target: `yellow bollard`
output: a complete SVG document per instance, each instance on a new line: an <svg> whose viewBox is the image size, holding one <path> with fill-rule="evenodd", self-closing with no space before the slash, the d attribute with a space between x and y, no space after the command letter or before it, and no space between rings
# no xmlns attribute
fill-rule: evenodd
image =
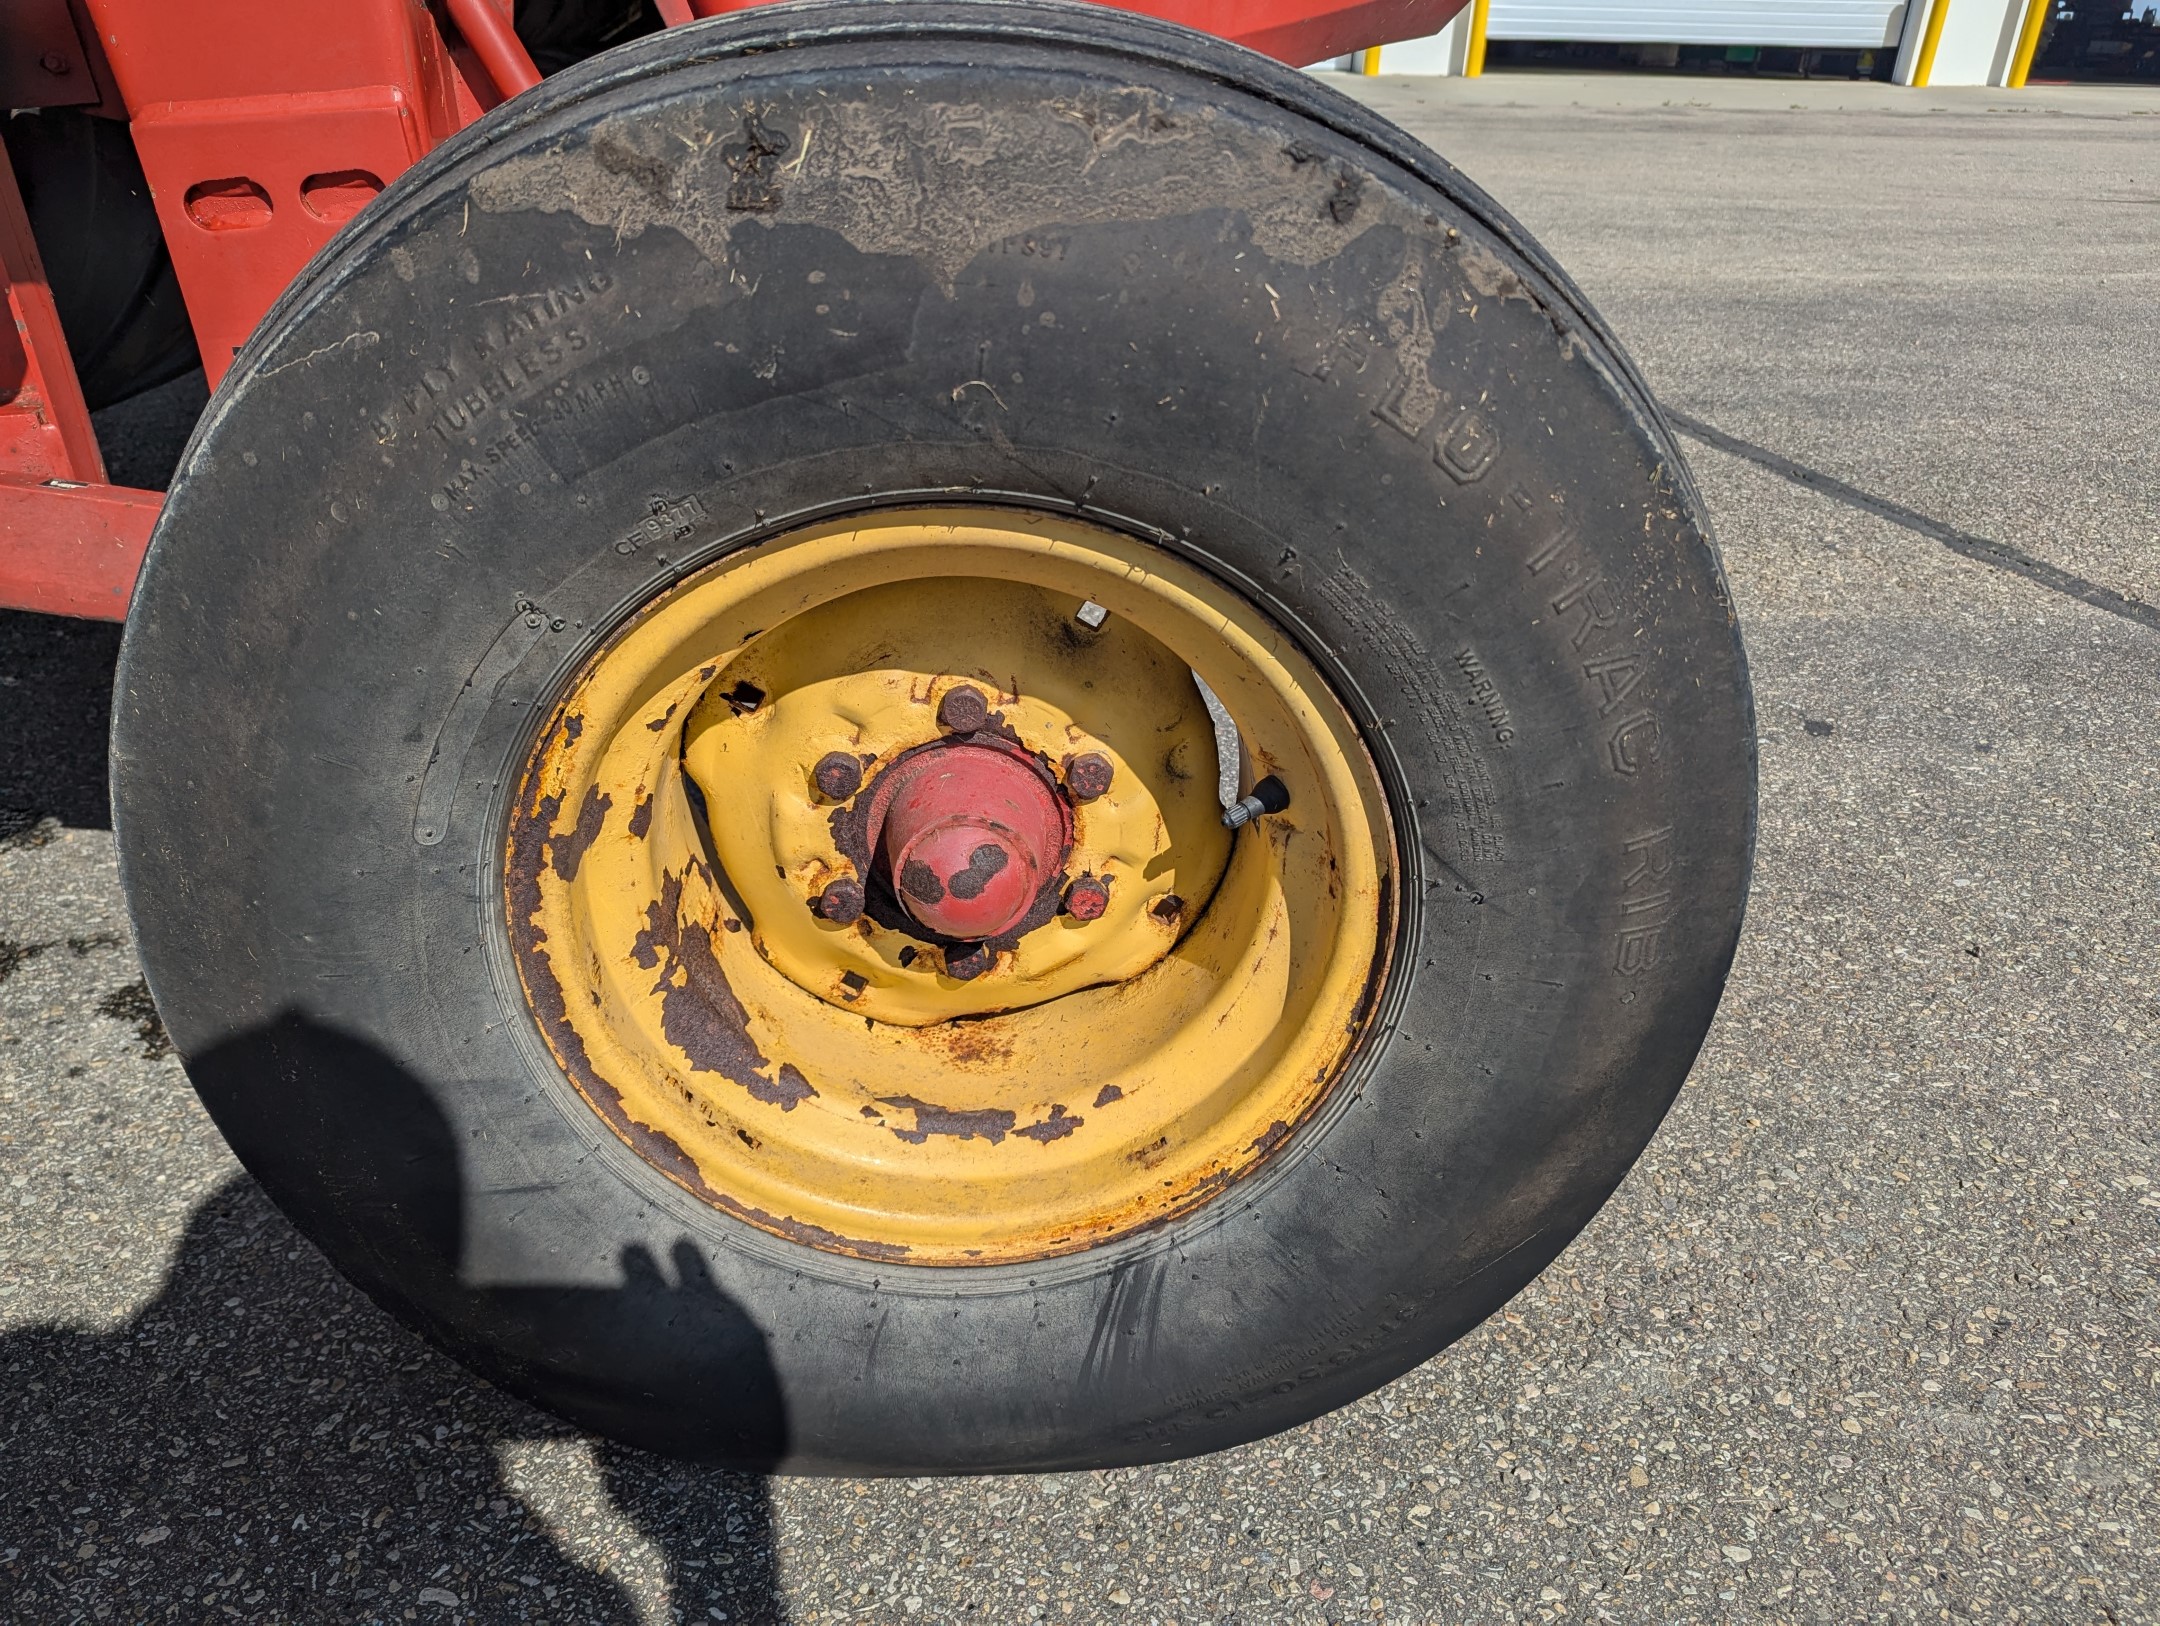
<svg viewBox="0 0 2160 1626"><path fill-rule="evenodd" d="M1913 88L1925 88L1929 83L1951 0L1935 0L1928 15L1912 81Z"/></svg>
<svg viewBox="0 0 2160 1626"><path fill-rule="evenodd" d="M2029 72L2039 44L2042 29L2053 0L2029 0L2017 47L2006 83L2009 88L2024 88Z"/></svg>
<svg viewBox="0 0 2160 1626"><path fill-rule="evenodd" d="M1469 35L1463 72L1466 77L1481 76L1484 70L1489 9L1489 0L1473 0Z"/></svg>

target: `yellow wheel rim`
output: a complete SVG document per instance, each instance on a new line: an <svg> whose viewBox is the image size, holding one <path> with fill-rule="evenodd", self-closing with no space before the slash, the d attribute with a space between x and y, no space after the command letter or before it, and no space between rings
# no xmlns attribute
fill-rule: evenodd
<svg viewBox="0 0 2160 1626"><path fill-rule="evenodd" d="M1197 1207L1278 1153L1346 1069L1377 1002L1393 925L1393 837L1377 775L1347 713L1294 645L1241 597L1146 542L1065 518L978 508L892 511L803 529L734 554L668 590L591 657L537 733L505 841L505 897L517 970L543 1036L567 1076L624 1141L688 1191L777 1235L856 1256L938 1265L1011 1262L1078 1250ZM1093 921L1061 914L1001 945L979 976L950 975L946 952L871 915L837 924L812 907L834 880L865 879L835 832L854 800L819 790L817 765L839 752L861 764L866 788L894 761L937 740L941 697L964 684L986 695L1004 734L1048 771L1082 750L1111 762L1110 791L1072 807L1069 873L1103 877L1110 906ZM1221 824L1215 731L1195 672L1237 723L1247 782L1272 773L1291 789L1290 806L1233 834Z"/></svg>

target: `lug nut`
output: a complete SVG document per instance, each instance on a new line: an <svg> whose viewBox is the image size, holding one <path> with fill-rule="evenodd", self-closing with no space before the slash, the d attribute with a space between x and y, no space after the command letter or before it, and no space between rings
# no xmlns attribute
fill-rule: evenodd
<svg viewBox="0 0 2160 1626"><path fill-rule="evenodd" d="M852 877L842 877L829 883L811 903L812 911L822 919L835 924L850 924L862 915L865 903L864 889L859 881Z"/></svg>
<svg viewBox="0 0 2160 1626"><path fill-rule="evenodd" d="M1084 922L1090 922L1100 918L1106 910L1109 902L1109 889L1105 880L1092 874L1083 874L1069 885L1064 896L1064 911L1074 919Z"/></svg>
<svg viewBox="0 0 2160 1626"><path fill-rule="evenodd" d="M826 798L835 801L843 801L854 795L862 783L862 766L857 758L847 753L835 751L822 756L814 766L812 776L818 791Z"/></svg>
<svg viewBox="0 0 2160 1626"><path fill-rule="evenodd" d="M986 724L988 716L988 702L981 692L971 686L961 685L949 690L941 699L937 714L939 725L948 732L964 734L978 731Z"/></svg>
<svg viewBox="0 0 2160 1626"><path fill-rule="evenodd" d="M1067 791L1075 801L1087 802L1098 798L1109 789L1114 772L1111 762L1101 754L1090 752L1067 757L1062 763Z"/></svg>
<svg viewBox="0 0 2160 1626"><path fill-rule="evenodd" d="M946 973L956 980L969 981L989 970L994 962L994 955L986 945L978 944L964 950L948 950L946 954Z"/></svg>

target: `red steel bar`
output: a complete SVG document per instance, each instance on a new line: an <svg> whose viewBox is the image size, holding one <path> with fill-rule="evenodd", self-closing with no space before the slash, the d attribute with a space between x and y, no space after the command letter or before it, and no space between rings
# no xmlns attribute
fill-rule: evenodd
<svg viewBox="0 0 2160 1626"><path fill-rule="evenodd" d="M447 9L452 22L479 57L496 88L506 98L536 86L542 77L511 25L510 20L488 0L447 0Z"/></svg>
<svg viewBox="0 0 2160 1626"><path fill-rule="evenodd" d="M133 585L163 500L162 493L108 485L28 485L0 481L0 608L112 621L124 621Z"/></svg>

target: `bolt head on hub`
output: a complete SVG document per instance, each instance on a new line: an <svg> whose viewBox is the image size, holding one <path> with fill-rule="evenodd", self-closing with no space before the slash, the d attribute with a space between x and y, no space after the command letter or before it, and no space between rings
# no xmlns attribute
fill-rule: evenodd
<svg viewBox="0 0 2160 1626"><path fill-rule="evenodd" d="M829 883L812 902L812 911L822 919L835 924L844 925L852 923L862 915L865 905L865 894L861 882L852 877L842 877Z"/></svg>
<svg viewBox="0 0 2160 1626"><path fill-rule="evenodd" d="M835 751L822 756L813 767L812 778L820 794L829 800L843 801L853 796L860 787L863 775L860 761L849 753Z"/></svg>
<svg viewBox="0 0 2160 1626"><path fill-rule="evenodd" d="M947 975L961 981L970 981L988 971L994 962L994 955L987 945L976 944L964 949L947 950L945 967Z"/></svg>
<svg viewBox="0 0 2160 1626"><path fill-rule="evenodd" d="M1066 789L1075 801L1085 802L1095 800L1108 791L1115 772L1110 761L1099 753L1089 752L1069 756L1063 763Z"/></svg>
<svg viewBox="0 0 2160 1626"><path fill-rule="evenodd" d="M937 714L939 725L949 733L973 733L984 727L988 719L988 702L980 690L968 685L959 685L948 691L941 699Z"/></svg>
<svg viewBox="0 0 2160 1626"><path fill-rule="evenodd" d="M1109 901L1109 889L1105 880L1092 874L1083 874L1068 886L1064 899L1064 912L1078 921L1091 922L1100 918L1106 911Z"/></svg>

